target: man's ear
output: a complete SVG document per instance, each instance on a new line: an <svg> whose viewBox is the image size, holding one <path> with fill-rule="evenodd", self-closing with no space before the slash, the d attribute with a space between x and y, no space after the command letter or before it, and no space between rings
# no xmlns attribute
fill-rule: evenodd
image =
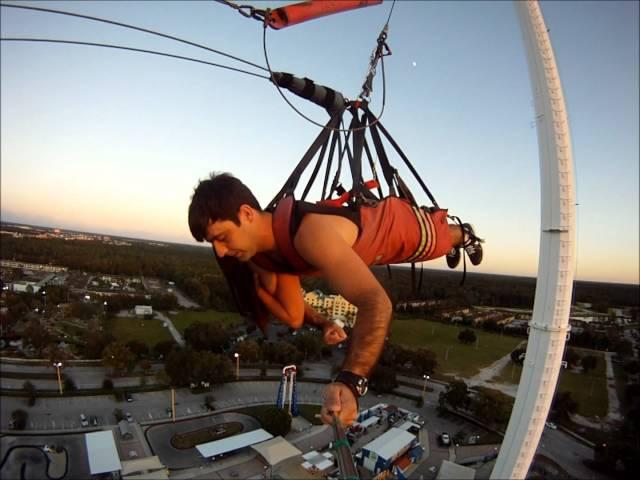
<svg viewBox="0 0 640 480"><path fill-rule="evenodd" d="M242 204L239 208L238 212L238 216L239 220L243 219L251 223L255 219L255 215L256 213L252 207L246 204Z"/></svg>

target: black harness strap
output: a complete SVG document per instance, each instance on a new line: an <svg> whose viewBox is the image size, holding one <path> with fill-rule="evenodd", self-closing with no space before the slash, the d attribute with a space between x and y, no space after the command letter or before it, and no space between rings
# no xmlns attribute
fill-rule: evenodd
<svg viewBox="0 0 640 480"><path fill-rule="evenodd" d="M350 168L352 176L352 182L351 197L349 200L349 204L356 205L362 197L364 186L364 182L362 176L362 167L361 162L364 143L364 137L365 133L364 122L360 120L358 110L354 108L352 112L354 116L354 126L358 129L354 131L353 144L353 155L349 157Z"/></svg>
<svg viewBox="0 0 640 480"><path fill-rule="evenodd" d="M351 135L351 129L354 123L353 118L348 130L350 130L345 136L345 144L343 149L342 143L340 138L339 143L339 148L340 154L338 158L338 163L334 178L328 195L330 198L334 191L339 195L345 192L343 188L342 191L339 191L339 183L342 166L343 159L346 152L350 155L351 153L348 142Z"/></svg>
<svg viewBox="0 0 640 480"><path fill-rule="evenodd" d="M377 129L378 122L371 122L372 116L367 115L369 120L371 136L383 173L389 189L389 195L396 195L396 190L394 186L394 179L397 173L396 169L391 166L388 159Z"/></svg>
<svg viewBox="0 0 640 480"><path fill-rule="evenodd" d="M288 194L292 194L300 179L300 177L320 147L328 141L331 131L339 124L344 108L333 115L333 116L326 125L309 148L291 174L281 189L268 205L267 210L273 210L281 198Z"/></svg>
<svg viewBox="0 0 640 480"><path fill-rule="evenodd" d="M322 145L321 150L319 156L313 171L308 181L304 191L302 195L301 200L305 200L306 197L314 182L320 168L324 160L324 158L329 142L325 141ZM333 135L332 138L336 138ZM333 147L333 141L332 144Z"/></svg>
<svg viewBox="0 0 640 480"><path fill-rule="evenodd" d="M340 136L340 132L336 130L332 138L332 143L326 166L321 195L321 200L326 200L326 191L329 179L330 172L332 164L334 152L334 148L337 140L339 152L341 148Z"/></svg>
<svg viewBox="0 0 640 480"><path fill-rule="evenodd" d="M380 200L384 197L382 189L379 180L375 163L371 154L370 148L367 141L365 136L364 146L364 150L368 160L373 178L378 184L377 191L378 189L378 195Z"/></svg>

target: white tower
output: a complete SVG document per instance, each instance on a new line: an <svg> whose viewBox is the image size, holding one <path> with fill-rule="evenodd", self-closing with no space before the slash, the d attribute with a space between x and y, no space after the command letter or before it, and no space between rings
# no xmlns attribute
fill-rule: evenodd
<svg viewBox="0 0 640 480"><path fill-rule="evenodd" d="M541 232L539 264L533 314L530 324L528 344L521 378L512 413L501 449L491 476L492 479L523 479L527 474L545 424L559 375L565 342L568 334L575 259L575 201L571 144L565 103L554 55L539 4L536 0L514 0L524 38L535 104L539 149L541 184Z"/></svg>

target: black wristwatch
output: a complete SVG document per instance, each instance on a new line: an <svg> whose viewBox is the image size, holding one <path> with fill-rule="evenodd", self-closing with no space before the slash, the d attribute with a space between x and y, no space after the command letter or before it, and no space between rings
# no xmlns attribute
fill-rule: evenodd
<svg viewBox="0 0 640 480"><path fill-rule="evenodd" d="M368 389L368 378L361 376L349 371L341 371L334 380L334 382L342 383L347 386L351 390L355 397L357 399L363 396L367 393Z"/></svg>

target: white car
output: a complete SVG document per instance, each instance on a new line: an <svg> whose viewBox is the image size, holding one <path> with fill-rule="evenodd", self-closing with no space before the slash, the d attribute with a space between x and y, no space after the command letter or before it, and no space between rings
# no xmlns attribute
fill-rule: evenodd
<svg viewBox="0 0 640 480"><path fill-rule="evenodd" d="M133 423L133 418L132 416L128 411L125 415L127 422L132 423Z"/></svg>
<svg viewBox="0 0 640 480"><path fill-rule="evenodd" d="M444 446L448 446L451 444L451 440L449 435L447 432L443 432L440 437L441 444Z"/></svg>
<svg viewBox="0 0 640 480"><path fill-rule="evenodd" d="M89 426L89 423L87 418L84 413L81 413L80 416L81 427L85 427Z"/></svg>
<svg viewBox="0 0 640 480"><path fill-rule="evenodd" d="M549 428L555 430L557 429L557 425L555 423L551 422L545 422L545 425Z"/></svg>

